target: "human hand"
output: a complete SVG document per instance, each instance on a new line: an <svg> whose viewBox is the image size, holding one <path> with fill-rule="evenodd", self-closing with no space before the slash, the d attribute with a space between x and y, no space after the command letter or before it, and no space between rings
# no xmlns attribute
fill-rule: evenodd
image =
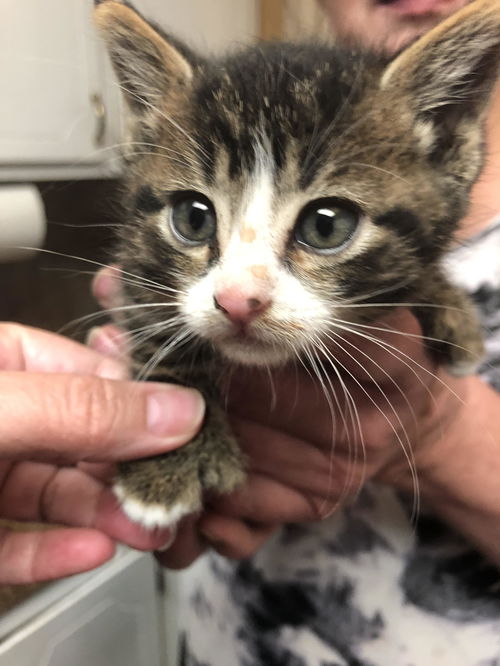
<svg viewBox="0 0 500 666"><path fill-rule="evenodd" d="M431 359L423 342L421 329L416 318L407 309L399 309L370 328L352 326L358 333L336 339L325 352L334 360L336 371L325 355L318 365L319 377L302 369L290 368L274 371L271 380L266 372L247 371L228 392L233 427L249 461L248 477L245 485L229 496L207 498L205 513L182 522L172 547L157 556L164 565L181 569L189 564L210 545L227 557L242 558L252 555L281 524L322 519L354 496L366 481L374 479L413 494L418 503L419 473L435 463L443 436L462 404L467 382L450 376ZM95 285L100 300L107 305L119 304L120 292L115 272L107 270L98 275ZM106 327L95 337L96 347L117 354L123 338L114 327Z"/></svg>
<svg viewBox="0 0 500 666"><path fill-rule="evenodd" d="M54 334L13 324L0 324L0 518L9 520L42 522L70 527L43 531L12 532L4 525L0 530L0 583L25 583L62 577L96 567L112 556L116 540L142 550L161 548L172 536L167 529L149 532L129 521L121 511L106 482L112 461L156 454L178 446L192 438L201 424L203 407L200 396L193 391L163 384L136 384L126 380L126 367L121 363Z"/></svg>
<svg viewBox="0 0 500 666"><path fill-rule="evenodd" d="M408 310L398 310L370 329L358 328L364 336L369 331L375 340L352 336L331 347L340 376L324 361L329 376L321 372L321 380L295 368L287 368L273 373L273 386L265 373L247 372L231 389L229 396L233 427L249 461L249 473L245 485L229 496L208 498L205 513L181 525L176 540L170 549L159 556L161 562L172 568L186 567L209 545L223 555L238 559L251 556L282 524L319 520L329 515L343 503L352 499L366 481L373 479L412 494L418 510L419 476L443 458L440 453L446 432L457 418L457 411L463 406L467 380L450 377L431 360L423 343L418 322ZM337 392L337 401L324 395Z"/></svg>

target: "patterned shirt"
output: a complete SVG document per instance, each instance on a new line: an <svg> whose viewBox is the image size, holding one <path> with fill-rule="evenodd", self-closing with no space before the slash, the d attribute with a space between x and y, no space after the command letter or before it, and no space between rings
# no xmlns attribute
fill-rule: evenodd
<svg viewBox="0 0 500 666"><path fill-rule="evenodd" d="M182 576L181 626L182 630L181 665L191 666L500 666L500 573L482 555L432 515L421 515L414 525L406 501L389 488L367 485L357 501L322 522L285 526L251 559L234 563L212 553L201 559ZM500 392L500 219L448 256L445 263L452 280L469 291L477 304L485 332L487 356L479 374Z"/></svg>

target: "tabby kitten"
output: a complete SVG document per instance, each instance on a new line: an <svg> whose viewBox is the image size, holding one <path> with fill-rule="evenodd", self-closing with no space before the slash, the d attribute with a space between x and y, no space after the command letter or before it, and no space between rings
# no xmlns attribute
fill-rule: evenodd
<svg viewBox="0 0 500 666"><path fill-rule="evenodd" d="M469 301L444 277L440 262L467 207L469 193L482 165L482 123L497 73L500 50L500 7L495 0L476 1L405 50L389 64L376 57L316 44L259 44L221 58L205 59L148 23L128 4L107 0L96 7L96 20L106 42L130 112L125 202L127 213L116 259L123 268L123 286L127 305L120 321L137 341L133 353L139 375L197 386L207 398L208 409L203 431L185 447L165 455L121 464L115 490L128 516L148 527L173 524L184 515L200 509L204 490L231 491L244 479L244 462L218 401L218 384L222 369L239 365L274 366L298 357L307 365L335 337L336 323L366 323L388 313L381 303L412 303L425 335L434 340L428 350L455 373L472 372L481 354L481 336Z"/></svg>

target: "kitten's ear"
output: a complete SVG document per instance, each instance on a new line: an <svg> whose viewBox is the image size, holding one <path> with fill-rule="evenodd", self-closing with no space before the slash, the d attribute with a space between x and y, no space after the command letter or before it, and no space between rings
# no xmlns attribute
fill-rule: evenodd
<svg viewBox="0 0 500 666"><path fill-rule="evenodd" d="M178 45L160 33L140 16L130 5L113 0L96 0L94 14L95 22L105 41L114 67L128 104L135 114L140 115L153 110L164 96L188 86L193 76L193 66L186 57L187 49L180 50Z"/></svg>
<svg viewBox="0 0 500 666"><path fill-rule="evenodd" d="M429 144L433 144L436 153L452 145L456 136L466 130L464 123L477 126L488 104L494 85L499 73L500 59L500 2L496 0L477 0L442 23L401 53L387 68L381 80L381 88L393 93L394 103L410 96L410 107L430 131Z"/></svg>

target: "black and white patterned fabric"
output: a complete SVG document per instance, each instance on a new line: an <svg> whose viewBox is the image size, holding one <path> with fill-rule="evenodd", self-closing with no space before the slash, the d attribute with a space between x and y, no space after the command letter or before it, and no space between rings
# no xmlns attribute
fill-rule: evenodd
<svg viewBox="0 0 500 666"><path fill-rule="evenodd" d="M199 560L182 578L182 604L180 621L182 629L181 666L500 666L500 572L433 516L421 515L416 526L412 524L406 503L388 488L367 487L356 502L322 522L283 527L251 560L235 563L212 554ZM448 273L474 296L484 323L488 356L480 371L484 379L500 391L500 219L446 258Z"/></svg>

